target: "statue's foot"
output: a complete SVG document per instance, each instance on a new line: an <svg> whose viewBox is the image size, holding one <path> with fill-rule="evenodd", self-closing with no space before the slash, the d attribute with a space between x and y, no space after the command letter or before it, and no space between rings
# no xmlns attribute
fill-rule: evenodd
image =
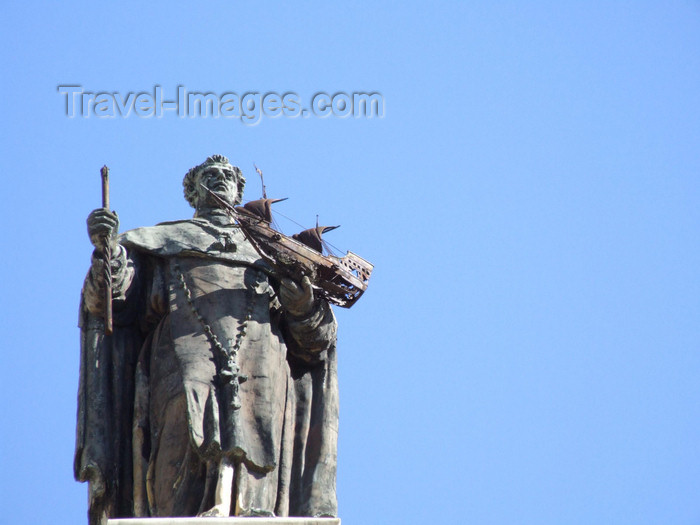
<svg viewBox="0 0 700 525"><path fill-rule="evenodd" d="M215 506L209 510L201 513L196 517L229 517L229 511L228 506L224 504L220 504Z"/></svg>

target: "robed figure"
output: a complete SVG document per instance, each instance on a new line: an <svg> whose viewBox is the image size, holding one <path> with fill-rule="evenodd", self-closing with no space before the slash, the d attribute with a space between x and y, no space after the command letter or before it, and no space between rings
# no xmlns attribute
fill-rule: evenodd
<svg viewBox="0 0 700 525"><path fill-rule="evenodd" d="M263 262L234 221L221 208L219 198L232 205L240 203L245 179L224 157L216 154L188 172L183 183L186 198L196 210L194 218L133 230L119 235L117 214L105 209L94 210L88 217L88 233L96 249L83 288L80 312L81 358L75 475L79 481L89 481L89 517L93 525L112 517L173 516L336 516L337 510L335 487L337 424L336 322L329 305L306 278L297 281L279 276ZM114 334L104 335L105 253L110 254Z"/></svg>

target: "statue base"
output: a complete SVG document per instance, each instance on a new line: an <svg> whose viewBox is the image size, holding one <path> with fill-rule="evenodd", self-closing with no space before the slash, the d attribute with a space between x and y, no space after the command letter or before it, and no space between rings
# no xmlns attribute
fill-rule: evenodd
<svg viewBox="0 0 700 525"><path fill-rule="evenodd" d="M162 517L160 518L117 518L108 520L108 525L340 525L340 518L287 517L277 517L273 518L259 517L230 517L226 518L218 517L186 517L174 518Z"/></svg>

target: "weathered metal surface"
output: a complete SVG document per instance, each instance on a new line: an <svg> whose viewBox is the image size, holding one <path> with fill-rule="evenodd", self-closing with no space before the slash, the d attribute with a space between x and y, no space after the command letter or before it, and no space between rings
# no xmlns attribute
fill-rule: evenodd
<svg viewBox="0 0 700 525"><path fill-rule="evenodd" d="M237 523L253 523L241 517L255 516L255 523L315 524L313 516L337 516L336 477L338 410L336 342L337 323L322 289L313 287L309 279L289 279L290 274L266 264L225 207L201 187L206 185L231 207L240 204L245 181L240 171L219 154L188 171L182 183L186 199L196 209L194 219L167 222L118 234L119 217L105 205L88 214L88 234L95 249L83 287L80 310L81 358L74 472L77 480L89 482L89 518L91 525L104 525L108 518L159 516L162 524L173 522L168 516L206 516L185 521L227 523L233 514ZM103 246L107 240L111 249L106 259L115 301L113 335L105 336L104 309ZM249 215L250 222L267 224L263 216ZM266 521L274 515L306 518Z"/></svg>

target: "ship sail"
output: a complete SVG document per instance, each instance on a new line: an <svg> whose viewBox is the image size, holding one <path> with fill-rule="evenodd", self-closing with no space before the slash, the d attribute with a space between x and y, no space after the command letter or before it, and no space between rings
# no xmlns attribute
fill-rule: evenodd
<svg viewBox="0 0 700 525"><path fill-rule="evenodd" d="M242 206L236 207L237 211L254 215L254 216L264 219L268 224L272 222L271 205L275 203L287 200L287 198L275 199L264 198L251 201Z"/></svg>
<svg viewBox="0 0 700 525"><path fill-rule="evenodd" d="M322 235L339 227L340 226L317 226L314 228L307 229L291 236L292 238L297 240L314 250L320 253L323 253L323 248L325 244L322 238Z"/></svg>

